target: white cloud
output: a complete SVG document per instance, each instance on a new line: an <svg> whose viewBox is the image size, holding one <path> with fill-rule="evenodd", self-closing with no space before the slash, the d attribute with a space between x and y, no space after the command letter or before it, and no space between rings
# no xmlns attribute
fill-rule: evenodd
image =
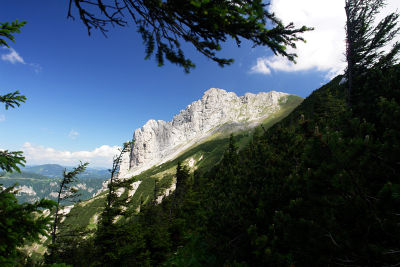
<svg viewBox="0 0 400 267"><path fill-rule="evenodd" d="M108 168L111 167L113 158L118 152L119 146L113 146L103 145L91 151L78 151L74 152L68 151L63 151L57 150L53 148L36 145L27 142L23 144L21 149L24 153L28 165L39 164L51 163L63 165L73 166L77 165L80 161L85 162L89 162L91 167L104 167Z"/></svg>
<svg viewBox="0 0 400 267"><path fill-rule="evenodd" d="M12 48L4 48L10 52L7 54L2 54L1 57L2 60L5 61L9 62L13 64L19 63L25 65L32 67L35 72L38 73L42 71L42 67L39 64L35 63L28 63L21 57L17 51Z"/></svg>
<svg viewBox="0 0 400 267"><path fill-rule="evenodd" d="M74 140L78 137L79 133L76 131L72 129L71 130L68 135L68 137Z"/></svg>
<svg viewBox="0 0 400 267"><path fill-rule="evenodd" d="M303 35L307 43L297 42L297 49L288 48L288 52L295 52L298 56L296 60L297 64L290 62L285 58L278 56L262 57L257 59L257 63L251 69L252 73L270 74L271 70L289 72L309 70L316 70L325 72L327 78L331 78L344 71L345 65L345 59L344 55L345 47L345 23L344 0L305 0L301 1L295 0L271 0L271 10L285 23L293 22L298 27L304 25L315 28L315 31L308 32ZM382 12L382 14L386 14L400 8L400 1L396 0L388 0L388 4Z"/></svg>
<svg viewBox="0 0 400 267"><path fill-rule="evenodd" d="M269 75L271 72L270 67L269 69L266 63L264 58L258 58L257 60L257 64L251 68L251 72L264 74Z"/></svg>
<svg viewBox="0 0 400 267"><path fill-rule="evenodd" d="M0 122L4 122L6 119L5 115L4 114L0 114Z"/></svg>
<svg viewBox="0 0 400 267"><path fill-rule="evenodd" d="M17 63L26 64L23 58L12 48L8 48L9 52L10 53L1 55L1 59L4 61L7 61L13 64Z"/></svg>

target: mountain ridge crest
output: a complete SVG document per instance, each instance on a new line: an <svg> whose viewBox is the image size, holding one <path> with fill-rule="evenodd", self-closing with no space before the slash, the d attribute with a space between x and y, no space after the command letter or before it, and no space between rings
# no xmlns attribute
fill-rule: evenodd
<svg viewBox="0 0 400 267"><path fill-rule="evenodd" d="M232 124L236 130L255 127L263 120L272 115L280 110L280 105L290 94L275 91L265 92L261 92L257 94L247 93L243 96L238 96L233 92L229 92L223 89L215 88L211 88L206 91L200 99L193 102L174 116L171 121L156 120L152 119L146 122L142 127L135 130L133 136L134 144L131 148L130 152L123 155L118 178L127 178L139 174L152 166L160 164L172 159L194 144L197 143L218 131L223 125Z"/></svg>

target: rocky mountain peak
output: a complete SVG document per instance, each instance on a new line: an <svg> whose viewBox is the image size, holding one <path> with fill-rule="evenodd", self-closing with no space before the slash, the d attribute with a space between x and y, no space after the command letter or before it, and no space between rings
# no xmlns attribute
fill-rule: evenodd
<svg viewBox="0 0 400 267"><path fill-rule="evenodd" d="M204 98L209 95L216 94L226 94L227 92L226 90L217 88L211 88L207 90L204 93L202 98Z"/></svg>
<svg viewBox="0 0 400 267"><path fill-rule="evenodd" d="M235 93L216 88L211 88L204 93L203 97L189 105L183 110L173 117L172 121L166 122L162 120L149 120L142 128L135 130L133 136L134 144L130 152L123 155L119 176L121 178L127 178L133 175L136 175L147 169L172 159L194 144L213 134L228 124L234 124L236 128L240 129L254 127L259 122L280 110L280 101L284 102L288 94L274 91L266 92L262 92L257 94L247 93L239 98Z"/></svg>

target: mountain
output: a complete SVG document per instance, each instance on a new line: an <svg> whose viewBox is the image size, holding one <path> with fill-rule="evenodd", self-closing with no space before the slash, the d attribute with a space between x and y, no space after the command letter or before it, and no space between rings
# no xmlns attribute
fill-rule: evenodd
<svg viewBox="0 0 400 267"><path fill-rule="evenodd" d="M186 109L181 111L169 122L150 120L141 128L134 131L133 138L134 144L130 152L123 155L123 161L120 168L119 176L124 182L117 190L118 197L124 204L123 211L127 214L137 214L142 206L152 202L155 196L157 203L161 203L176 189L176 169L179 161L189 167L191 171L206 171L213 168L221 159L228 146L230 134L234 134L239 147L244 147L252 138L254 126L263 125L264 131L285 117L303 101L301 97L273 91L265 93L253 94L248 93L240 97L233 93L220 89L213 88L206 91L202 98L188 105ZM107 192L107 182L104 182L101 189L91 198L77 203L73 206L67 206L62 210L65 215L59 228L61 234L77 233L87 239L96 228L101 213L105 207ZM57 176L57 172L64 168L59 165L47 164L45 165L28 167L27 170L47 175L52 177ZM43 245L36 244L35 246L26 246L27 253L39 256L46 250ZM114 219L119 224L130 219L123 216L119 216ZM59 241L68 243L75 244L70 241ZM82 184L87 181L82 179ZM47 240L44 245L49 244Z"/></svg>
<svg viewBox="0 0 400 267"><path fill-rule="evenodd" d="M44 165L29 166L23 167L22 170L26 172L29 172L38 174L43 175L49 177L61 177L65 167L62 166L57 164L42 164Z"/></svg>
<svg viewBox="0 0 400 267"><path fill-rule="evenodd" d="M56 164L43 164L45 165L27 166L22 169L21 173L8 173L4 172L0 173L0 183L5 187L9 187L15 185L18 192L16 196L19 202L27 202L32 203L42 198L56 200L59 184L64 170L70 171L74 167L67 167ZM108 170L96 169L87 168L86 171L78 176L79 181L73 184L76 188L80 190L80 200L85 200L91 198L96 192L102 188L103 181L110 177Z"/></svg>
<svg viewBox="0 0 400 267"><path fill-rule="evenodd" d="M74 168L70 166L63 166L56 164L42 164L44 165L27 166L21 169L24 170L22 171L43 175L49 177L58 177L58 178L62 177L63 171L65 170L70 171ZM86 168L85 172L78 177L83 178L88 178L107 179L109 175L109 171L105 169L98 169L92 168L88 167L90 168Z"/></svg>
<svg viewBox="0 0 400 267"><path fill-rule="evenodd" d="M399 263L400 215L400 123L400 66L383 72L378 69L371 69L354 88L351 109L346 101L346 83L340 83L340 76L315 91L285 117L285 113L253 131L245 130L236 131L233 138L227 138L225 133L212 135L182 152L175 158L146 170L135 176L126 178L116 191L118 198L106 212L102 214L106 201L106 192L75 206L60 227L60 233L79 232L84 238L60 239L58 244L63 262L78 266L102 265L143 266L371 266L394 266ZM176 167L179 161L190 169ZM95 231L93 237L84 233L89 230ZM103 220L97 231L97 223L101 215Z"/></svg>
<svg viewBox="0 0 400 267"><path fill-rule="evenodd" d="M139 174L153 166L158 165L173 159L189 148L204 141L211 136L223 133L227 134L253 128L264 120L272 118L280 111L284 110L293 105L293 101L299 103L302 99L285 93L272 91L267 93L263 92L256 94L247 93L243 96L239 97L233 92L228 92L222 89L212 88L205 92L202 98L187 106L188 107L173 117L172 121L167 122L160 120L150 120L140 129L135 130L133 136L134 144L129 153L124 154L119 175L120 178L127 178Z"/></svg>
<svg viewBox="0 0 400 267"><path fill-rule="evenodd" d="M304 100L289 95L279 102L279 111L263 120L260 127L251 130L242 128L229 137L229 130L223 125L217 125L217 131L186 149L173 159L151 167L132 177L127 176L114 184L114 194L101 193L74 206L60 225L55 254L57 261L76 266L320 266L397 266L400 261L400 217L400 166L399 162L400 148L400 65L384 69L369 69L353 87L351 103L346 101L348 87L340 75L317 90ZM128 155L129 162L137 156L133 150ZM26 254L32 255L32 245ZM172 145L169 150L180 151ZM109 204L104 211L107 200Z"/></svg>
<svg viewBox="0 0 400 267"><path fill-rule="evenodd" d="M228 146L230 133L234 134L239 147L243 147L251 140L254 127L261 124L266 130L286 116L304 100L297 96L272 91L267 93L249 94L239 97L235 94L221 89L212 88L204 93L203 97L191 104L177 115L169 122L150 120L140 129L135 130L133 135L134 145L130 152L124 155L120 170L119 177L125 179L125 186L118 189L118 194L121 199L126 198L126 212L136 213L140 206L150 202L156 194L158 204L175 189L176 177L175 177L177 162L181 162L192 170L209 170L219 162ZM99 216L104 207L107 187L107 183L103 183L103 189L95 197L77 204L70 211L60 229L67 231L82 228L95 229ZM124 217L118 217L123 221Z"/></svg>

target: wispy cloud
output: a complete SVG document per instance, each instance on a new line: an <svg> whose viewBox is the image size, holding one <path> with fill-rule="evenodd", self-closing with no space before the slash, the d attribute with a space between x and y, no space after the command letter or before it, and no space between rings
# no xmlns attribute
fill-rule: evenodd
<svg viewBox="0 0 400 267"><path fill-rule="evenodd" d="M96 167L94 166L109 168L112 164L112 159L118 152L119 146L113 146L103 145L91 151L78 151L74 152L68 151L62 151L54 149L54 148L37 145L27 142L23 144L21 149L24 153L28 165L39 164L51 163L65 165L77 165L80 161L85 162L89 162L91 167Z"/></svg>
<svg viewBox="0 0 400 267"><path fill-rule="evenodd" d="M10 53L1 55L1 59L4 61L7 61L13 64L19 63L24 64L26 64L23 58L12 48L8 48L9 52Z"/></svg>
<svg viewBox="0 0 400 267"><path fill-rule="evenodd" d="M4 114L0 114L0 122L4 122L6 119L5 115Z"/></svg>
<svg viewBox="0 0 400 267"><path fill-rule="evenodd" d="M79 136L79 133L76 131L72 129L71 130L68 135L68 137L74 140L78 138L77 137Z"/></svg>
<svg viewBox="0 0 400 267"><path fill-rule="evenodd" d="M42 70L43 69L39 64L35 63L29 63L28 65L32 67L35 72L36 73L40 73Z"/></svg>
<svg viewBox="0 0 400 267"><path fill-rule="evenodd" d="M27 63L23 58L17 51L12 48L4 48L9 51L8 52L7 54L2 54L1 57L2 60L8 62L12 64L20 64L27 65L33 68L33 70L37 73L41 72L42 71L42 67L39 64L35 63Z"/></svg>
<svg viewBox="0 0 400 267"><path fill-rule="evenodd" d="M271 11L275 13L285 23L294 22L298 27L304 25L315 28L314 31L308 32L303 35L307 43L297 42L297 49L288 48L288 52L295 52L298 56L296 65L280 56L261 57L257 59L257 63L251 67L250 72L269 75L274 71L292 72L310 70L318 70L326 73L326 78L330 79L343 72L345 66L345 59L344 55L345 49L345 22L344 1L332 0L305 0L301 1L285 0L271 0ZM400 8L400 1L396 0L388 0L388 6L382 11L382 15Z"/></svg>

